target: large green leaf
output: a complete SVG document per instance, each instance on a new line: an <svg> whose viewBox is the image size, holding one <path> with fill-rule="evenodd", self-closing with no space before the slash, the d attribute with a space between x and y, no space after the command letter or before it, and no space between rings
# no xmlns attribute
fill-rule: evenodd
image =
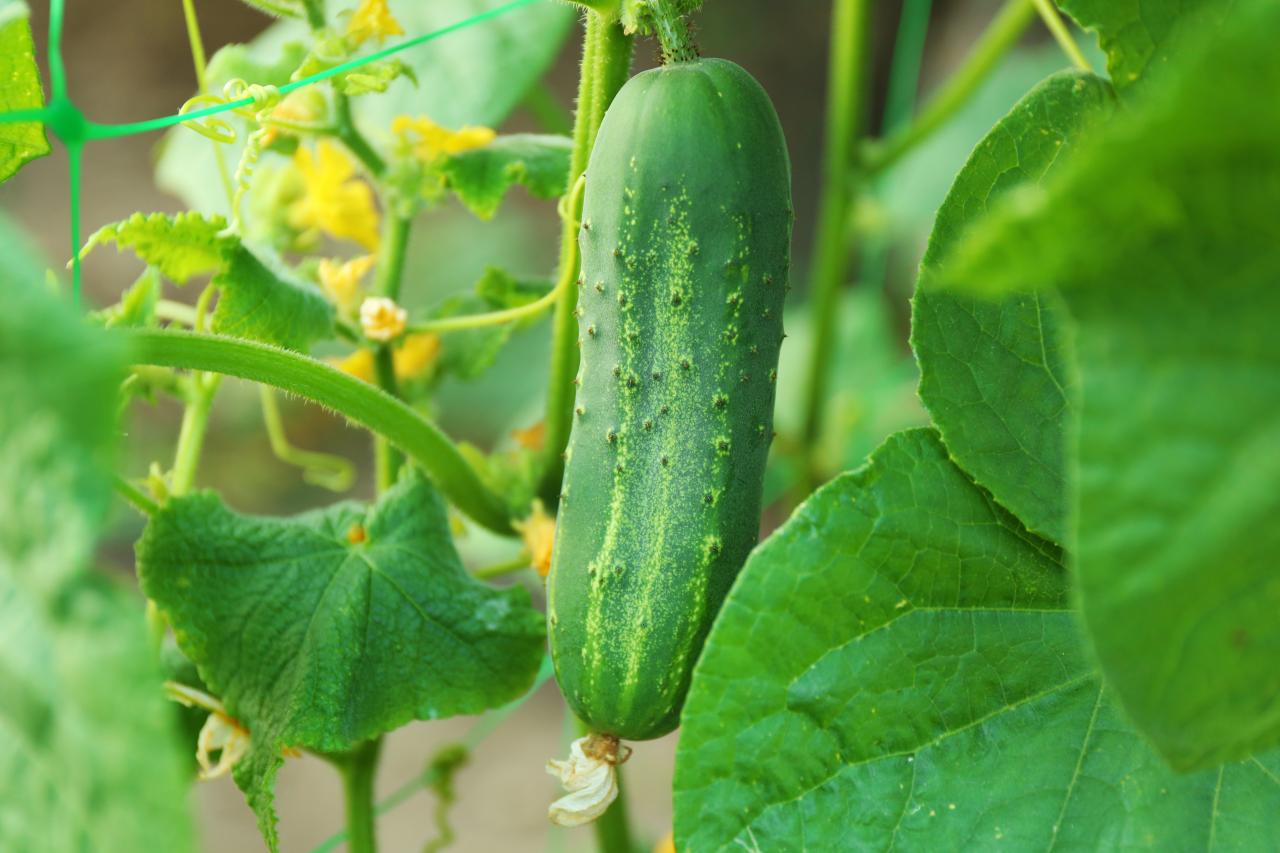
<svg viewBox="0 0 1280 853"><path fill-rule="evenodd" d="M508 191L517 184L525 186L536 198L551 199L565 194L572 143L567 137L549 135L515 134L500 137L487 146L446 157L439 167L449 187L470 210L482 219L492 218Z"/></svg>
<svg viewBox="0 0 1280 853"><path fill-rule="evenodd" d="M1124 90L1152 72L1157 73L1177 55L1177 39L1187 22L1197 25L1213 24L1229 11L1234 0L1104 0L1057 0L1059 6L1083 27L1097 32L1100 44L1108 59L1108 70L1117 89Z"/></svg>
<svg viewBox="0 0 1280 853"><path fill-rule="evenodd" d="M237 782L247 795L271 847L276 843L272 790L285 746L329 753L343 751L413 720L476 713L514 699L532 684L542 655L544 624L523 588L493 589L468 577L455 551L444 505L424 479L415 475L403 480L374 507L347 503L285 519L247 517L230 512L212 492L175 499L153 517L137 547L142 588L169 615L182 650L197 664L201 677L251 733L252 749L233 771Z"/></svg>
<svg viewBox="0 0 1280 853"><path fill-rule="evenodd" d="M25 257L18 234L0 221L0 238L7 249L0 261L0 289L6 296L0 321L0 732L0 849L58 853L88 850L190 849L191 829L185 806L185 775L171 711L162 698L159 673L146 639L140 601L85 570L110 491L105 464L115 431L115 389L123 376L122 353L45 288L41 266Z"/></svg>
<svg viewBox="0 0 1280 853"><path fill-rule="evenodd" d="M252 250L227 228L223 218L190 212L175 215L138 213L126 220L105 226L91 236L81 254L86 254L98 245L112 242L122 249L127 248L179 285L193 277L212 273L212 283L222 290L210 324L215 333L253 339L304 352L314 342L334 335L334 308L313 284L303 281L267 252Z"/></svg>
<svg viewBox="0 0 1280 853"><path fill-rule="evenodd" d="M675 781L676 845L685 850L1018 849L1253 849L1274 839L1271 817L1280 806L1280 759L1275 756L1192 776L1173 775L1115 712L1081 647L1058 549L1028 533L953 464L934 430L916 430L892 437L862 470L842 476L819 492L751 556L709 636L684 713Z"/></svg>
<svg viewBox="0 0 1280 853"><path fill-rule="evenodd" d="M0 112L44 107L44 94L34 55L34 47L29 20L29 7L21 0L0 0ZM48 154L50 147L43 124L36 122L0 124L0 182L7 180L29 161Z"/></svg>
<svg viewBox="0 0 1280 853"><path fill-rule="evenodd" d="M1174 764L1187 769L1237 757L1280 742L1280 523L1280 340L1274 325L1280 314L1280 100L1280 63L1275 62L1274 35L1280 31L1280 6L1263 0L1237 3L1230 24L1187 51L1181 68L1151 85L1126 113L1036 192L1013 196L980 224L942 272L944 284L978 293L1002 294L1039 286L1057 286L1074 318L1082 398L1077 445L1079 479L1074 514L1080 599L1095 649L1128 712Z"/></svg>
<svg viewBox="0 0 1280 853"><path fill-rule="evenodd" d="M913 346L921 367L920 395L956 461L1031 530L1059 542L1065 542L1067 511L1066 429L1073 401L1059 306L1051 294L1017 294L997 302L954 293L923 289L913 298ZM1110 85L1089 74L1065 72L1052 76L1031 91L977 146L941 208L922 265L922 275L933 275L967 228L1008 190L1038 183L1053 166L1068 160L1077 143L1113 111ZM1030 264L1024 274L1035 278L1038 270Z"/></svg>

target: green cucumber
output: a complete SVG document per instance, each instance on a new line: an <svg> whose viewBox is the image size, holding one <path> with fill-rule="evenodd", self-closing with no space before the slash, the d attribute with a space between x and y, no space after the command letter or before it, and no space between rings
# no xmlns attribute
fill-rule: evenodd
<svg viewBox="0 0 1280 853"><path fill-rule="evenodd" d="M604 118L587 171L580 237L582 268L578 299L581 368L548 589L549 634L559 683L574 712L595 732L632 740L655 738L675 728L694 664L719 606L758 537L764 469L769 448L793 217L788 156L779 120L765 92L747 72L727 60L709 59L674 63L636 76L623 87Z"/></svg>

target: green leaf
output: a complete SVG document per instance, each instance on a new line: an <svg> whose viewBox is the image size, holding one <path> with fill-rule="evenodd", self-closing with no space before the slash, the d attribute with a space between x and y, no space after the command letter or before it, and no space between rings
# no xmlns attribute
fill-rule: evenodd
<svg viewBox="0 0 1280 853"><path fill-rule="evenodd" d="M1178 54L1178 36L1190 20L1194 26L1208 25L1221 20L1230 10L1233 0L1163 0L1153 3L1136 0L1057 0L1059 6L1070 15L1085 29L1097 32L1100 45L1107 56L1108 71L1117 90L1124 90L1152 72L1158 72Z"/></svg>
<svg viewBox="0 0 1280 853"><path fill-rule="evenodd" d="M17 0L0 0L0 112L43 107L45 103L43 90L35 57L27 3ZM51 153L43 123L37 122L22 122L10 124L0 124L0 182L6 181L28 162Z"/></svg>
<svg viewBox="0 0 1280 853"><path fill-rule="evenodd" d="M1074 399L1059 307L1052 294L1019 294L996 302L953 293L920 288L913 301L912 343L921 367L920 395L956 461L1032 531L1061 543L1066 539L1067 508L1066 431ZM1039 183L1053 166L1069 159L1075 147L1112 113L1111 86L1099 78L1076 71L1053 75L1030 92L976 147L939 211L922 266L921 276L934 275L967 228L1009 190ZM1035 278L1037 269L1030 263L1023 274Z"/></svg>
<svg viewBox="0 0 1280 853"><path fill-rule="evenodd" d="M235 778L257 813L265 837L276 846L271 791L284 747L299 747L326 753L343 751L408 722L477 713L514 699L531 685L542 657L544 623L522 588L493 589L469 578L453 546L445 506L424 479L415 475L401 481L374 508L348 503L286 519L247 517L230 512L212 492L174 499L152 519L137 548L142 589L169 615L182 650L197 664L201 677L251 733L252 750L235 769Z"/></svg>
<svg viewBox="0 0 1280 853"><path fill-rule="evenodd" d="M439 167L449 187L470 210L481 219L490 219L497 211L506 193L517 184L525 186L533 196L543 199L557 198L565 193L573 142L567 137L549 135L517 134L500 137L485 147L445 157Z"/></svg>
<svg viewBox="0 0 1280 853"><path fill-rule="evenodd" d="M1280 313L1280 220L1274 213L1280 190L1280 66L1274 60L1274 34L1280 30L1280 7L1263 0L1236 3L1230 24L1184 51L1178 71L1164 76L1038 191L1013 194L978 226L942 272L942 284L980 294L999 294L1052 285L1060 291L1074 319L1082 403L1077 428L1078 484L1073 516L1080 601L1097 656L1130 715L1176 767L1200 768L1280 743L1280 630L1276 556L1280 543L1280 339L1273 328Z"/></svg>
<svg viewBox="0 0 1280 853"><path fill-rule="evenodd" d="M191 212L175 215L139 213L125 221L103 227L91 237L82 252L82 258L96 246L114 241L120 249L128 248L180 286L196 276L213 273L211 282L222 290L211 323L213 332L270 343L304 352L314 341L334 336L334 309L315 286L302 280L269 253L251 250L233 233L226 230L226 222L219 216L205 216Z"/></svg>
<svg viewBox="0 0 1280 853"><path fill-rule="evenodd" d="M504 310L529 304L546 295L551 285L543 281L519 281L503 270L490 266L475 286L475 294L458 294L447 298L426 314L426 319L441 319ZM441 333L442 349L439 363L441 372L447 373L465 381L475 380L492 367L515 331L526 327L536 319Z"/></svg>
<svg viewBox="0 0 1280 853"><path fill-rule="evenodd" d="M1272 836L1270 817L1280 805L1280 758L1275 756L1192 776L1174 776L1118 716L1082 651L1058 549L1028 533L955 466L934 430L916 430L892 437L862 470L844 475L812 496L790 521L752 554L717 620L697 668L683 718L675 782L676 845L686 850L1035 849L1207 849L1256 849Z"/></svg>
<svg viewBox="0 0 1280 853"><path fill-rule="evenodd" d="M159 674L147 644L140 602L86 570L111 489L106 466L115 434L115 389L123 375L122 352L44 288L41 266L25 261L17 235L0 221L5 253L0 259L0 287L7 303L0 315L0 497L0 732L0 849L19 851L191 850L191 827L185 804L186 776L173 725L175 719L162 697Z"/></svg>

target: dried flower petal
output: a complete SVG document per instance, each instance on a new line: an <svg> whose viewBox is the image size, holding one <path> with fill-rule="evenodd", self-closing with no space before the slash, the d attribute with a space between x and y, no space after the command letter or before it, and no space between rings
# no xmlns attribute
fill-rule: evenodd
<svg viewBox="0 0 1280 853"><path fill-rule="evenodd" d="M360 310L360 320L363 333L370 340L385 343L394 340L404 333L408 319L407 312L392 300L384 297L372 297L363 301Z"/></svg>
<svg viewBox="0 0 1280 853"><path fill-rule="evenodd" d="M553 803L548 812L550 820L558 826L571 827L583 825L599 818L618 795L615 756L599 751L596 747L600 740L600 736L592 735L573 741L568 761L548 760L547 773L557 777L568 794Z"/></svg>

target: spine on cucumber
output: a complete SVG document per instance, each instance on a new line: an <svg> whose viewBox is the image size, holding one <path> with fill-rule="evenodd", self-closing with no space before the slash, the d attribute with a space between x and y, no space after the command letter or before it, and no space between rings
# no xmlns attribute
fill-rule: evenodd
<svg viewBox="0 0 1280 853"><path fill-rule="evenodd" d="M549 634L559 683L572 708L594 731L633 741L657 737L675 729L694 664L719 606L757 539L765 462L770 442L792 222L789 163L782 131L768 95L748 73L728 60L706 59L671 64L636 76L622 89L606 115L588 166L581 229L582 270L578 296L581 367L548 592Z"/></svg>

